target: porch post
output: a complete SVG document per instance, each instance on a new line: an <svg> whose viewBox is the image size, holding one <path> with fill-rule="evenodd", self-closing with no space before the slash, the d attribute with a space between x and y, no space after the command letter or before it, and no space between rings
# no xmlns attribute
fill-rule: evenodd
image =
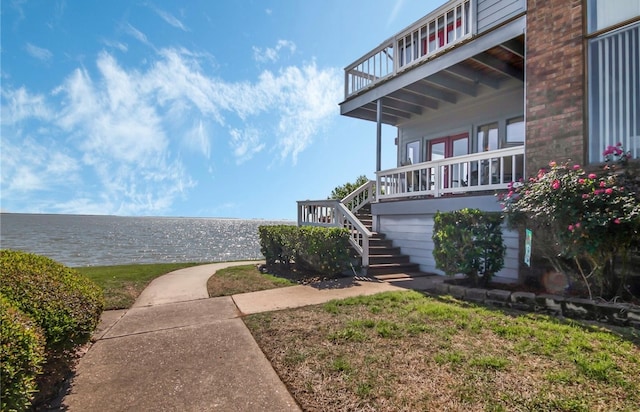
<svg viewBox="0 0 640 412"><path fill-rule="evenodd" d="M376 128L377 133L376 156L376 172L381 171L381 141L382 125L381 121L382 113L382 103L380 97L377 101L376 120L377 126L376 124L377 130Z"/></svg>

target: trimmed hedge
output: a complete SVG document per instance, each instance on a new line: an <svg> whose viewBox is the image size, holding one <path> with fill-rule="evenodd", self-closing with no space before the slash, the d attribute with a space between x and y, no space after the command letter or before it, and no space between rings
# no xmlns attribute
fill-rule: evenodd
<svg viewBox="0 0 640 412"><path fill-rule="evenodd" d="M4 296L0 295L0 375L2 380L0 397L1 411L20 411L28 409L34 394L37 390L35 378L41 372L44 359L45 340L41 330L31 319L14 307Z"/></svg>
<svg viewBox="0 0 640 412"><path fill-rule="evenodd" d="M432 238L434 242L434 249L433 253L437 268L442 270L448 275L465 274L476 286L480 280L483 284L488 284L493 275L503 268L506 250L502 235L502 217L497 213L483 212L477 209L466 208L461 210L450 212L437 212L434 218L434 226Z"/></svg>
<svg viewBox="0 0 640 412"><path fill-rule="evenodd" d="M286 264L294 262L302 268L333 274L346 270L351 262L349 239L349 232L343 228L332 228L308 226L273 225L258 227L261 250L268 264L279 262Z"/></svg>
<svg viewBox="0 0 640 412"><path fill-rule="evenodd" d="M78 272L46 257L18 251L0 250L0 292L18 309L27 315L42 328L46 341L47 352L63 352L72 351L78 346L88 342L99 321L104 303L101 289L89 279Z"/></svg>

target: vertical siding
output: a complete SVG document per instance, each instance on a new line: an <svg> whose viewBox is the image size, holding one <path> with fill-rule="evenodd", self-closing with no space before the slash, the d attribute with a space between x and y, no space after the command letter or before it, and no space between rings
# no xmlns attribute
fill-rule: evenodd
<svg viewBox="0 0 640 412"><path fill-rule="evenodd" d="M478 0L477 5L477 30L479 34L509 19L518 15L526 10L526 0Z"/></svg>
<svg viewBox="0 0 640 412"><path fill-rule="evenodd" d="M436 264L433 254L434 244L432 239L434 220L434 214L430 213L416 215L380 215L380 232L385 234L387 238L392 240L394 245L400 247L403 254L409 255L411 262L420 264L420 271L445 275L442 271L436 268ZM519 251L519 237L517 232L503 228L503 238L507 248L504 268L494 276L514 281L518 281Z"/></svg>

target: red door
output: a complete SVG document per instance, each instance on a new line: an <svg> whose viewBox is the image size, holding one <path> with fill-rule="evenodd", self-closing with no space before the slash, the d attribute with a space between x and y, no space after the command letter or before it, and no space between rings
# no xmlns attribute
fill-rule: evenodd
<svg viewBox="0 0 640 412"><path fill-rule="evenodd" d="M455 135L439 138L429 141L428 147L427 160L432 161L469 154L469 140L468 133L463 133ZM439 171L440 179L440 188L459 187L465 185L468 173L468 167L466 163L461 165L441 166ZM432 168L430 172L430 183L434 184L436 170Z"/></svg>

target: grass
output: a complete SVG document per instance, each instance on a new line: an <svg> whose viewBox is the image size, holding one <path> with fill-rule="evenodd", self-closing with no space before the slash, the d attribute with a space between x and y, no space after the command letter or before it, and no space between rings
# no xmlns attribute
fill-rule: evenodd
<svg viewBox="0 0 640 412"><path fill-rule="evenodd" d="M244 265L232 267L217 271L207 282L207 288L210 297L227 296L237 294L257 291L295 285L296 283L286 279L258 271L255 265Z"/></svg>
<svg viewBox="0 0 640 412"><path fill-rule="evenodd" d="M247 316L245 322L280 376L304 411L346 410L407 411L423 410L473 411L636 411L640 402L640 336L637 330L624 328L625 336L598 327L534 314L510 313L471 305L451 299L429 297L414 291L386 293L331 302L321 305Z"/></svg>
<svg viewBox="0 0 640 412"><path fill-rule="evenodd" d="M103 289L105 300L105 310L129 308L144 289L151 281L157 277L175 270L198 265L198 263L164 263L162 264L142 264L103 266L80 267L74 268L81 273L87 276Z"/></svg>
<svg viewBox="0 0 640 412"><path fill-rule="evenodd" d="M87 276L103 289L105 300L105 310L129 308L144 289L155 278L175 270L202 264L200 263L167 263L165 264L147 264L104 266L79 267L74 269ZM223 296L293 285L291 281L268 274L259 273L255 265L243 265L219 270L208 281L207 286L210 297Z"/></svg>

